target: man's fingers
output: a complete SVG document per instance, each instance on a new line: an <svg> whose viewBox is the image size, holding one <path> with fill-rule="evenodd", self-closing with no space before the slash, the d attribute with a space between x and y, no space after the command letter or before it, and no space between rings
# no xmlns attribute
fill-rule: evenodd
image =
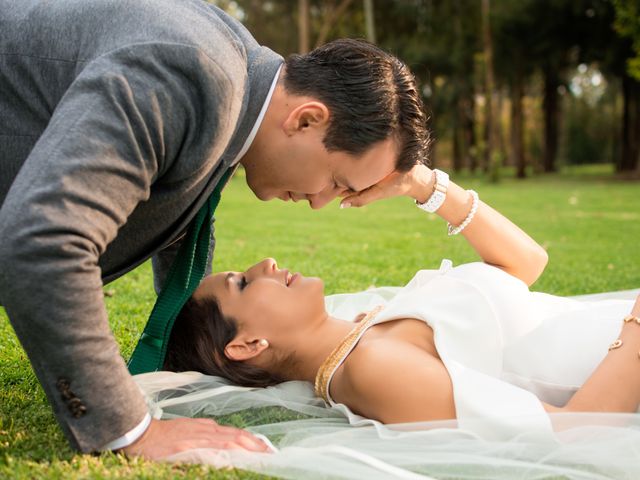
<svg viewBox="0 0 640 480"><path fill-rule="evenodd" d="M254 452L269 452L270 448L265 442L248 432L232 427L222 426L210 419L190 419L185 418L170 420L153 420L144 435L132 444L122 449L127 455L142 456L148 459L162 459L182 451L198 448L229 449L242 449Z"/></svg>
<svg viewBox="0 0 640 480"><path fill-rule="evenodd" d="M200 419L203 426L207 429L202 432L208 439L215 438L217 442L227 443L235 446L232 448L241 448L252 451L264 452L270 449L264 442L247 431L233 427L220 425L214 421L209 419ZM222 449L227 447L218 447Z"/></svg>
<svg viewBox="0 0 640 480"><path fill-rule="evenodd" d="M215 420L207 418L198 418L188 419L184 418L186 419L176 419L176 421L187 421L190 423L192 422L200 424L203 426L214 427L219 428L217 427L221 427Z"/></svg>
<svg viewBox="0 0 640 480"><path fill-rule="evenodd" d="M218 426L217 429L218 432L231 437L232 441L239 445L242 448L253 451L267 451L271 449L259 438L246 431L232 427Z"/></svg>
<svg viewBox="0 0 640 480"><path fill-rule="evenodd" d="M164 456L178 452L194 449L202 448L221 449L228 450L232 449L263 453L270 451L269 447L263 442L257 439L252 439L242 436L209 435L198 436L179 442L174 443L170 452L166 452Z"/></svg>
<svg viewBox="0 0 640 480"><path fill-rule="evenodd" d="M181 444L180 449L185 450L196 448L234 449L239 449L257 452L266 452L270 450L268 446L262 441L250 435L241 435L237 433L229 434L222 434L218 432L214 434L199 435Z"/></svg>
<svg viewBox="0 0 640 480"><path fill-rule="evenodd" d="M261 450L256 450L241 443L242 442L220 437L213 437L209 438L198 438L183 442L179 447L181 451L198 448L204 448L223 449L227 450L234 449L240 449L256 451L263 451Z"/></svg>
<svg viewBox="0 0 640 480"><path fill-rule="evenodd" d="M272 449L265 443L261 440L253 436L249 437L242 436L238 439L237 443L243 448L250 451L261 452L268 452Z"/></svg>

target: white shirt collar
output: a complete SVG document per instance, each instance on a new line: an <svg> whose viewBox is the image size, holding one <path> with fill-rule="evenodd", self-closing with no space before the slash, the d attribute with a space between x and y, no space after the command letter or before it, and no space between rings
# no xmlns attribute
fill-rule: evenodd
<svg viewBox="0 0 640 480"><path fill-rule="evenodd" d="M282 66L281 64L276 73L269 90L264 103L261 109L254 125L240 151L231 164L231 166L235 166L247 152L253 141L262 122L265 115L278 80Z"/></svg>

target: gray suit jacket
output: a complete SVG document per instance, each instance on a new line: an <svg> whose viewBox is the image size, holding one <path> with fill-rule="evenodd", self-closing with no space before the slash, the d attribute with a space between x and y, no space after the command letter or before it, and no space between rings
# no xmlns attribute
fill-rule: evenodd
<svg viewBox="0 0 640 480"><path fill-rule="evenodd" d="M258 115L282 58L256 42L242 26L218 9L199 0L0 0L0 299L46 393L61 426L73 446L88 453L127 432L141 421L147 409L140 392L128 373L108 325L102 290L103 283L118 277L153 255L157 284L161 283L181 234L243 144Z"/></svg>

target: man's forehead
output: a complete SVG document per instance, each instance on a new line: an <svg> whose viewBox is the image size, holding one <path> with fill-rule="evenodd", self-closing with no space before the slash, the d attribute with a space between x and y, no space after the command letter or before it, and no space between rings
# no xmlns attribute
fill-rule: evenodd
<svg viewBox="0 0 640 480"><path fill-rule="evenodd" d="M336 180L342 186L356 192L366 189L383 179L394 171L397 163L397 151L393 146L377 144L376 147L367 152L361 157L345 163L342 168L336 174Z"/></svg>

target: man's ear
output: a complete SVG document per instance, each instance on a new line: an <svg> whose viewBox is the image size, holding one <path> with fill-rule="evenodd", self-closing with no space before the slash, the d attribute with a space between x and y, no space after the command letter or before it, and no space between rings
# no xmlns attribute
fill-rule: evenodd
<svg viewBox="0 0 640 480"><path fill-rule="evenodd" d="M265 344L260 342L260 339L249 339L236 337L226 345L224 352L227 358L234 361L245 361L258 356L261 353L269 347L268 343Z"/></svg>
<svg viewBox="0 0 640 480"><path fill-rule="evenodd" d="M283 129L287 135L292 135L311 127L320 127L324 128L328 123L330 114L328 109L324 103L317 101L310 101L301 104L291 111L283 123Z"/></svg>

